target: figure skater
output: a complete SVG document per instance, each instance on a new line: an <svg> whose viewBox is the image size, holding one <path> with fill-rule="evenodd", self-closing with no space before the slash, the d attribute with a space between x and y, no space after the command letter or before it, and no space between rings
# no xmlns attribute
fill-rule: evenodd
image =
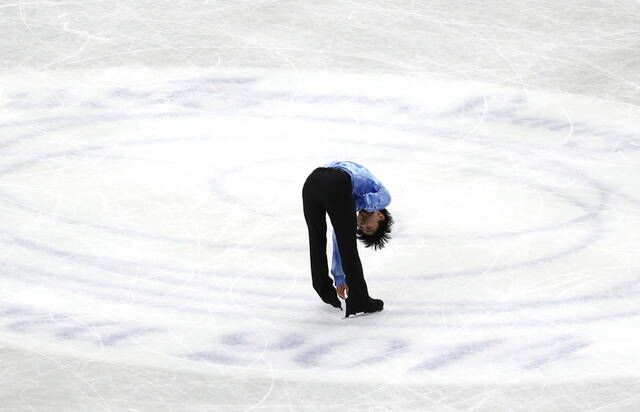
<svg viewBox="0 0 640 412"><path fill-rule="evenodd" d="M338 296L346 301L346 317L362 312L369 313L377 312L383 309L384 302L379 299L373 299L369 295L357 249L356 239L361 240L366 246L381 250L389 240L393 220L386 208L391 200L389 193L379 180L364 167L353 162L345 161L336 161L315 169L305 181L302 192L304 215L308 229L312 283L315 290L323 301L337 308L343 309ZM326 214L328 214L333 228L333 252L331 273L335 279L335 289L328 274L326 247Z"/></svg>

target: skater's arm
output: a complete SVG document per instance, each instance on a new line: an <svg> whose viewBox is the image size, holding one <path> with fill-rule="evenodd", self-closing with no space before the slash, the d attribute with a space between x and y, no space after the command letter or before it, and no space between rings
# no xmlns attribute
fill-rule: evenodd
<svg viewBox="0 0 640 412"><path fill-rule="evenodd" d="M354 179L354 192L357 210L365 210L369 212L384 209L390 204L391 200L390 194L383 184L365 168L360 168L357 175L357 179Z"/></svg>
<svg viewBox="0 0 640 412"><path fill-rule="evenodd" d="M336 236L334 231L333 236L333 246L332 265L331 272L334 278L335 284L337 286L345 285L345 275L342 266L341 258L338 247Z"/></svg>
<svg viewBox="0 0 640 412"><path fill-rule="evenodd" d="M323 167L335 167L346 171L351 175L353 194L356 205L356 210L366 210L370 212L386 208L391 203L391 197L388 191L378 179L367 169L360 165L350 161L335 161L327 164Z"/></svg>
<svg viewBox="0 0 640 412"><path fill-rule="evenodd" d="M362 209L363 209L369 212L372 212L386 208L390 204L391 198L389 193L384 186L380 185L377 192L370 192L365 194L364 199L363 205Z"/></svg>
<svg viewBox="0 0 640 412"><path fill-rule="evenodd" d="M342 298L342 299L346 299L348 294L348 287L345 282L345 276L344 272L342 268L342 262L338 247L336 236L334 231L333 236L333 252L332 267L331 272L334 278L338 296Z"/></svg>

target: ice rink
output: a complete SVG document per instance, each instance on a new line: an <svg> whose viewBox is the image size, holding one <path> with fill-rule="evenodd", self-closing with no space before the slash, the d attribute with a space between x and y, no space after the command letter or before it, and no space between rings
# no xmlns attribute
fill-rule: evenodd
<svg viewBox="0 0 640 412"><path fill-rule="evenodd" d="M499 2L455 1L42 1L0 0L0 411L640 411L640 1ZM358 247L371 296L385 300L384 312L352 319L321 301L311 287L307 231L302 212L301 186L312 169L334 160L351 160L366 166L390 190L395 224L390 244L380 252Z"/></svg>

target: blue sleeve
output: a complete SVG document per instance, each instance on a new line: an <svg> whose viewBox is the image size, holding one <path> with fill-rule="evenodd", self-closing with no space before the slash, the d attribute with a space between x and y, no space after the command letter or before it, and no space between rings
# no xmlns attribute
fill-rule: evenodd
<svg viewBox="0 0 640 412"><path fill-rule="evenodd" d="M379 185L377 192L370 192L365 194L364 199L364 209L369 212L383 209L387 207L391 202L391 198L389 193L383 185Z"/></svg>
<svg viewBox="0 0 640 412"><path fill-rule="evenodd" d="M341 258L338 247L335 231L333 233L333 248L332 265L331 272L334 278L335 286L345 285L345 275L343 271L341 262Z"/></svg>
<svg viewBox="0 0 640 412"><path fill-rule="evenodd" d="M364 193L361 195L357 195L355 200L356 206L356 210L364 210L371 212L385 208L391 203L391 197L388 191L383 185L373 181L372 180L366 190L361 189Z"/></svg>
<svg viewBox="0 0 640 412"><path fill-rule="evenodd" d="M364 210L371 212L385 208L391 203L391 197L388 191L380 181L368 170L362 166L350 162L353 185L353 190L356 206L356 210Z"/></svg>

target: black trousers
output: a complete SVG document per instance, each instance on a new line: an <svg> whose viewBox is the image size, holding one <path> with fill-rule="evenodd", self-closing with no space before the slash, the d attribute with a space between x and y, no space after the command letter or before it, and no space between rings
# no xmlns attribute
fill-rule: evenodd
<svg viewBox="0 0 640 412"><path fill-rule="evenodd" d="M355 203L352 194L352 185L350 175L345 171L334 168L317 168L309 175L304 184L302 192L304 215L308 229L312 282L314 289L324 301L336 293L328 269L326 247L326 214L328 214L335 232L347 284L349 288L348 301L355 304L368 301L369 295L357 249L356 229L357 225Z"/></svg>

